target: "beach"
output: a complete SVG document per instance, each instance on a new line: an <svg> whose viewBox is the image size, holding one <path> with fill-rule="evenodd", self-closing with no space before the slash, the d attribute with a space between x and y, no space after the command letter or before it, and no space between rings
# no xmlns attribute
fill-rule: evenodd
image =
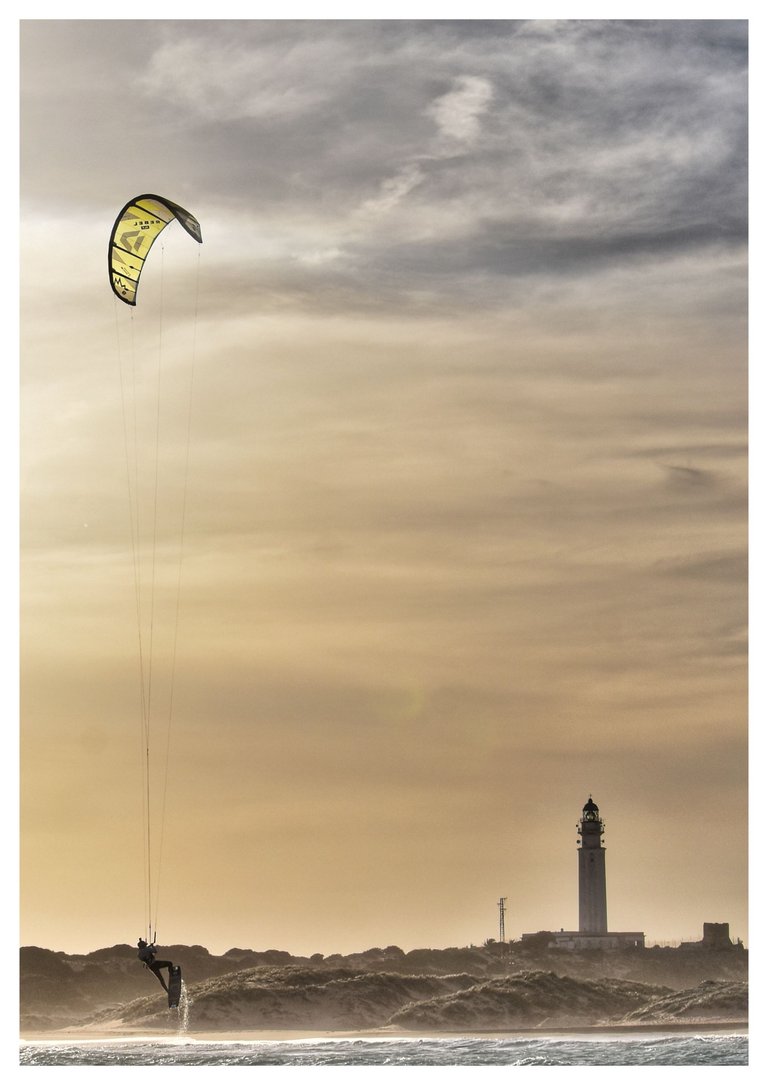
<svg viewBox="0 0 768 1085"><path fill-rule="evenodd" d="M407 1030L384 1027L377 1029L354 1030L288 1029L182 1030L178 1027L159 1028L115 1026L95 1029L87 1026L45 1031L21 1030L20 1039L31 1042L90 1042L147 1038L158 1040L181 1035L188 1039L211 1042L268 1042L318 1040L446 1039L471 1036L476 1037L515 1038L611 1037L636 1035L648 1038L684 1034L726 1033L748 1036L747 1020L727 1021L710 1021L702 1019L696 1021L659 1023L612 1024L506 1029L466 1029L446 1031L428 1030L416 1033Z"/></svg>

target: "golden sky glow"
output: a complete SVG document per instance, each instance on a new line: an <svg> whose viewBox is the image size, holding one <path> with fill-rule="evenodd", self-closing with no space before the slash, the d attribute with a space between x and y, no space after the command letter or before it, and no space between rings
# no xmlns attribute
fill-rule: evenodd
<svg viewBox="0 0 768 1085"><path fill-rule="evenodd" d="M156 604L157 702L166 697L191 357L194 353L190 456L159 918L159 941L333 953L396 943L404 948L477 943L497 933L497 898L508 897L507 934L577 925L575 823L590 792L607 822L608 926L664 939L699 937L703 921L730 922L733 937L746 931L746 283L745 216L746 23L736 22L34 22L22 23L22 726L22 941L75 952L136 939L142 930L142 830L136 638L119 363L135 352L142 456L149 456L157 351L162 351L162 446ZM126 199L153 191L186 206L202 223L201 249L174 223L152 251L134 315L112 297L105 264L109 228ZM133 71L130 93L113 93L115 66Z"/></svg>

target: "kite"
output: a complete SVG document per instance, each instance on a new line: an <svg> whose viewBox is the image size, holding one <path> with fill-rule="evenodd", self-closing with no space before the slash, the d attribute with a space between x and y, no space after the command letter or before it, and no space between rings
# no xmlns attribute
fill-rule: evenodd
<svg viewBox="0 0 768 1085"><path fill-rule="evenodd" d="M116 296L129 305L136 305L136 297L142 268L153 243L165 227L175 219L198 243L202 243L201 227L196 218L182 207L166 198L150 194L145 194L132 198L118 214L110 236L108 260L111 286Z"/></svg>

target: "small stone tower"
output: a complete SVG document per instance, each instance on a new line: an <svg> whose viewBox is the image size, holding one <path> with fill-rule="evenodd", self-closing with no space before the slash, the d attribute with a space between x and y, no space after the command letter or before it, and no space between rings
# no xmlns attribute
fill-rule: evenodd
<svg viewBox="0 0 768 1085"><path fill-rule="evenodd" d="M576 828L580 838L578 855L579 865L579 929L580 933L601 934L608 932L607 915L605 861L605 850L602 844L604 824L599 814L599 809L590 796L583 808L581 822Z"/></svg>

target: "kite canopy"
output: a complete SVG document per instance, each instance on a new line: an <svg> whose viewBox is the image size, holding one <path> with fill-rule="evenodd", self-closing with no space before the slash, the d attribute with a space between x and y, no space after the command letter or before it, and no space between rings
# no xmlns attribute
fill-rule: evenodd
<svg viewBox="0 0 768 1085"><path fill-rule="evenodd" d="M202 243L201 227L196 218L183 208L169 200L156 195L144 194L133 198L126 204L117 217L111 233L109 245L109 271L112 288L117 297L130 305L135 305L139 281L144 262L156 238L173 219L177 219L183 227L198 243Z"/></svg>

